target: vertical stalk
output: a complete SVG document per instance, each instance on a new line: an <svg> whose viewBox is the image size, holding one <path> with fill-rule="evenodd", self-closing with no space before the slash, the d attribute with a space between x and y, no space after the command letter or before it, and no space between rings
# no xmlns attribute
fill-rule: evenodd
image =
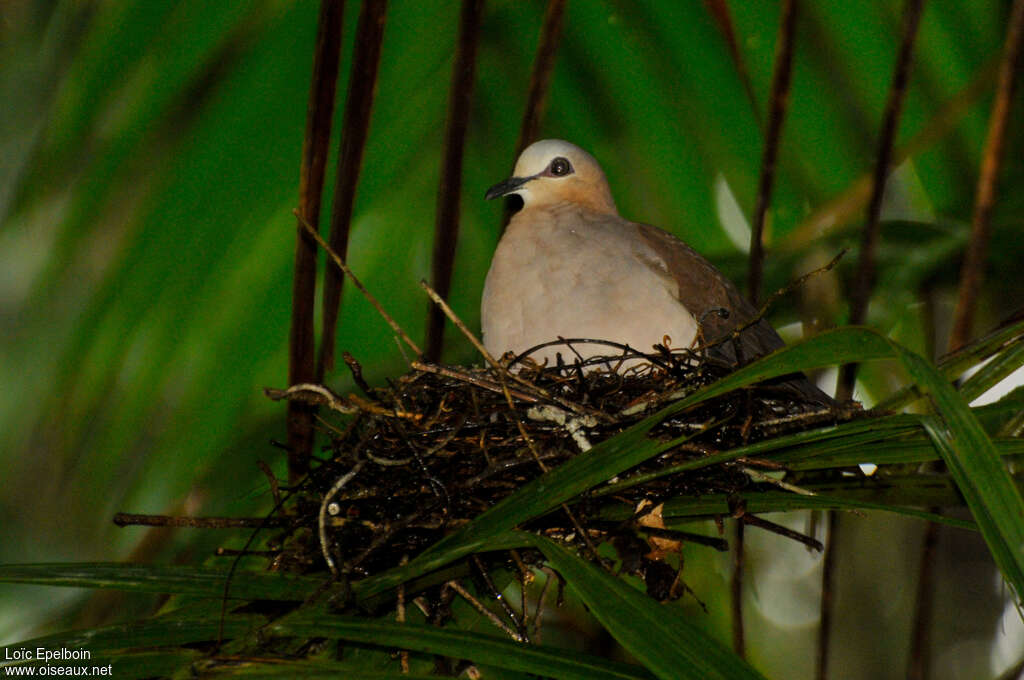
<svg viewBox="0 0 1024 680"><path fill-rule="evenodd" d="M463 0L457 48L455 54L449 100L448 115L438 193L432 266L432 287L443 298L447 298L450 292L455 254L459 230L459 215L464 147L471 106L477 49L484 4L483 0ZM425 359L436 363L440 358L443 346L444 315L439 307L431 303L428 307L427 331Z"/></svg>
<svg viewBox="0 0 1024 680"><path fill-rule="evenodd" d="M789 101L797 8L797 0L783 0L777 37L769 114L761 165L759 186L752 225L748 275L748 296L756 307L760 302L763 273L763 234L766 215L770 203L782 130Z"/></svg>
<svg viewBox="0 0 1024 680"><path fill-rule="evenodd" d="M859 259L851 293L851 308L849 321L850 325L862 325L866 320L868 307L875 279L875 264L881 207L886 183L891 167L894 142L907 89L914 45L923 8L924 0L906 0L903 17L902 38L894 69L894 73L882 121L873 176L872 191L862 235ZM858 365L854 363L841 366L836 393L837 400L844 401L852 397Z"/></svg>
<svg viewBox="0 0 1024 680"><path fill-rule="evenodd" d="M289 384L312 382L315 376L314 306L316 280L317 245L302 225L302 220L315 227L319 224L322 196L339 66L344 6L343 0L322 0L320 8L300 172L297 234L293 284L291 326L289 344ZM307 472L312 449L314 407L290 399L287 414L289 480L294 483Z"/></svg>
<svg viewBox="0 0 1024 680"><path fill-rule="evenodd" d="M564 20L566 0L549 0L540 33L531 73L527 102L516 148L516 156L529 144L536 140L546 107L547 97ZM503 226L507 225L511 212L507 202Z"/></svg>
<svg viewBox="0 0 1024 680"><path fill-rule="evenodd" d="M356 191L375 93L380 54L386 16L387 0L364 0L358 21L352 67L341 135L329 238L330 247L342 260L346 259L349 233ZM316 373L317 380L322 381L324 376L334 365L336 330L344 276L336 267L328 267L325 276L322 307L323 323Z"/></svg>
<svg viewBox="0 0 1024 680"><path fill-rule="evenodd" d="M978 295L983 281L991 228L991 217L996 199L998 184L1017 71L1019 66L1022 34L1024 30L1024 0L1016 0L1012 6L998 79L978 180L970 239L960 274L960 288L948 350L955 351L968 343L970 339Z"/></svg>

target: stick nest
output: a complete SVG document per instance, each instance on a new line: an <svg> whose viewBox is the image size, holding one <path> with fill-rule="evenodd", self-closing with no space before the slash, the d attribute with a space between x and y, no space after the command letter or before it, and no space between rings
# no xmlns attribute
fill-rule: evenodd
<svg viewBox="0 0 1024 680"><path fill-rule="evenodd" d="M268 389L269 396L325 406L344 417L326 415L320 419L331 440L328 458L320 460L305 483L277 568L312 572L328 567L338 576L356 580L404 563L451 531L474 519L538 476L728 373L730 368L694 353L644 355L649 362L621 371L623 356L555 368L528 364L513 375L500 368L451 368L420 363L382 389L363 384L355 361L346 357L364 394L343 398L318 385L297 385L285 391ZM801 402L779 386L759 385L711 399L664 420L647 435L666 441L686 436L686 441L598 486L522 528L570 543L592 554L596 546L610 539L629 570L644 578L651 594L662 599L678 595L678 576L673 569L667 579L663 557L683 540L696 540L723 549L726 543L664 528L658 506L673 497L736 493L756 483L749 474L750 468L779 469L769 462L746 459L665 475L652 474L686 462L779 435L854 417L857 409L826 408ZM608 521L606 509L630 507L627 520ZM614 483L614 492L601 490Z"/></svg>

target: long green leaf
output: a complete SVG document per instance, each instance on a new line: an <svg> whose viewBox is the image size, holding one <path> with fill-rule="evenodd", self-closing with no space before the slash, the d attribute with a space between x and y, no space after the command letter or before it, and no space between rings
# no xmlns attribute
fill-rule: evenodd
<svg viewBox="0 0 1024 680"><path fill-rule="evenodd" d="M735 495L715 494L692 497L678 497L664 503L662 514L666 521L684 518L699 518L728 515L732 508L729 500L741 499L748 513L782 512L809 509L854 509L877 510L939 522L960 528L977 529L975 523L919 510L920 506L954 506L963 504L953 480L944 477L924 478L917 476L905 477L857 478L830 483L801 485L812 496L786 491L755 491L741 492ZM634 508L623 505L605 509L600 515L603 519L614 521L627 521L635 512Z"/></svg>
<svg viewBox="0 0 1024 680"><path fill-rule="evenodd" d="M222 628L218 612L205 612L199 615L166 615L142 621L101 627L87 630L66 632L24 641L18 645L32 649L39 647L50 649L86 649L92 653L107 656L119 650L165 647L173 647L217 640L222 631L225 639L242 636L255 631L263 620L256 618L227 617Z"/></svg>
<svg viewBox="0 0 1024 680"><path fill-rule="evenodd" d="M788 465L793 461L831 451L837 446L844 447L850 442L863 443L917 432L920 417L906 414L899 414L850 422L797 432L724 451L647 473L633 476L619 482L603 486L594 492L595 496L609 495L630 487L662 477L721 464L742 457L761 456L785 449L773 459Z"/></svg>
<svg viewBox="0 0 1024 680"><path fill-rule="evenodd" d="M960 392L966 401L971 402L999 382L1024 365L1024 337L1017 337L1013 343L994 356L991 361L983 366L960 386Z"/></svg>
<svg viewBox="0 0 1024 680"><path fill-rule="evenodd" d="M399 672L378 672L362 670L348 665L320 662L285 660L272 660L257 657L250 659L243 658L239 659L231 658L221 666L216 674L205 673L203 677L215 678L238 677L252 680L290 678L322 678L326 680L336 680L340 678L347 680L437 680L438 675L406 674Z"/></svg>
<svg viewBox="0 0 1024 680"><path fill-rule="evenodd" d="M982 338L941 359L939 365L942 375L952 382L968 369L983 362L993 356L998 356L1004 348L1019 345L1024 334L1024 321L1019 322L997 330ZM907 386L882 401L876 406L880 410L892 410L900 408L917 398L916 391L913 386ZM986 378L979 378L976 383L980 384ZM968 402L974 397L968 396Z"/></svg>
<svg viewBox="0 0 1024 680"><path fill-rule="evenodd" d="M584 602L593 614L619 643L660 678L704 680L752 680L764 677L719 642L694 625L689 616L675 603L659 603L618 578L583 560L555 542L533 535L532 541Z"/></svg>
<svg viewBox="0 0 1024 680"><path fill-rule="evenodd" d="M364 618L327 615L313 610L269 626L268 632L303 637L327 637L464 659L508 669L552 677L583 680L597 678L628 680L651 677L642 667L610 661L582 653L567 654L566 650L538 645L517 643L490 635L471 632L444 629L423 625L398 623Z"/></svg>
<svg viewBox="0 0 1024 680"><path fill-rule="evenodd" d="M135 592L207 596L220 598L224 595L228 572L222 569L158 565L139 565L115 563L48 563L46 564L0 565L0 582L21 583L40 585L114 589ZM324 578L277 573L238 570L232 576L228 596L233 599L303 600L323 584Z"/></svg>
<svg viewBox="0 0 1024 680"><path fill-rule="evenodd" d="M920 437L900 441L880 442L868 449L862 448L855 445L840 445L829 450L816 449L812 456L802 457L795 455L786 464L790 470L815 470L854 466L863 463L874 463L878 465L888 465L927 462L941 458L932 442ZM1000 456L1011 456L1024 454L1024 440L1009 438L993 439L993 444Z"/></svg>
<svg viewBox="0 0 1024 680"><path fill-rule="evenodd" d="M899 348L901 361L918 384L930 397L937 416L923 420L925 429L954 476L998 566L1018 597L1024 596L1024 502L997 450L961 395L926 360L905 349Z"/></svg>

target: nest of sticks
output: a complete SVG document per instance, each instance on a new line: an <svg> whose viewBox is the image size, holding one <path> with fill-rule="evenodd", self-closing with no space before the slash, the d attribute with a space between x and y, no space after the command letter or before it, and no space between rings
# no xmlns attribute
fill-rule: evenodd
<svg viewBox="0 0 1024 680"><path fill-rule="evenodd" d="M342 397L319 385L297 385L287 390L267 390L271 398L303 401L321 406L320 422L331 441L299 493L287 531L275 541L279 551L274 568L306 572L330 570L337 579L358 580L404 563L451 531L474 519L532 480L733 370L697 351L677 351L643 355L618 345L613 356L551 367L520 360L514 372L497 363L485 368L450 367L414 362L412 371L376 389L363 382L356 361L345 355L361 393ZM601 543L612 542L624 570L642 577L651 595L662 600L678 597L685 589L678 569L664 559L686 541L727 549L726 540L666 528L659 513L662 503L677 496L733 495L759 484L789 485L770 473L780 468L771 462L743 458L695 470L665 473L690 461L787 433L857 417L857 407L832 408L795 401L792 394L771 385L756 385L700 403L659 423L648 436L684 442L588 491L583 496L520 528L568 543L593 556ZM759 518L744 519L813 545L814 541ZM607 520L612 508L629 507L628 519ZM560 341L568 346L562 356L573 356L572 341ZM735 507L734 516L744 515L743 507ZM514 556L522 572L522 557Z"/></svg>

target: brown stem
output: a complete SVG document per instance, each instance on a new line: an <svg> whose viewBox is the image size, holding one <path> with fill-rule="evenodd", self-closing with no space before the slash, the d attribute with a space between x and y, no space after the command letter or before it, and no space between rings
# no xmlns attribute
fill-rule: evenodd
<svg viewBox="0 0 1024 680"><path fill-rule="evenodd" d="M543 21L530 79L527 103L516 149L517 154L533 141L539 131L546 107L546 102L563 24L566 0L549 0Z"/></svg>
<svg viewBox="0 0 1024 680"><path fill-rule="evenodd" d="M875 256L879 232L879 220L886 182L890 170L895 138L908 83L914 44L925 0L906 0L903 19L902 39L884 113L878 143L872 186L872 192L862 236L859 259L851 294L850 325L859 325L865 322L875 276ZM857 363L841 366L837 388L836 399L841 402L851 399L856 378Z"/></svg>
<svg viewBox="0 0 1024 680"><path fill-rule="evenodd" d="M328 271L338 271L340 276L344 276L349 278L368 302L374 307L385 321L402 341L419 356L422 352L418 347L383 307L382 305L359 280L338 254L311 225L303 221L303 225L307 232L326 253L337 269L328 267Z"/></svg>
<svg viewBox="0 0 1024 680"><path fill-rule="evenodd" d="M484 4L483 0L463 0L457 49L455 54L449 101L448 117L438 194L432 267L432 285L441 297L447 298L450 292L455 253L459 229L459 213L464 147L471 106L477 48ZM438 307L430 303L428 309L425 359L431 362L439 361L443 345L444 315Z"/></svg>
<svg viewBox="0 0 1024 680"><path fill-rule="evenodd" d="M745 632L743 620L743 608L742 604L743 586L744 552L744 521L736 521L736 534L734 543L733 564L733 569L731 581L731 602L733 650L741 658L745 658Z"/></svg>
<svg viewBox="0 0 1024 680"><path fill-rule="evenodd" d="M995 204L999 177L1017 70L1020 58L1022 33L1024 33L1024 0L1016 0L1012 6L998 79L977 186L970 239L961 270L959 294L949 344L949 352L964 347L970 339L977 301L983 279L989 244L991 216Z"/></svg>
<svg viewBox="0 0 1024 680"><path fill-rule="evenodd" d="M303 217L298 221L294 270L290 340L289 384L313 382L315 374L314 308L316 278L317 245L306 233L301 220L318 226L333 112L340 55L344 2L340 0L321 0L300 173L298 213ZM313 442L313 423L315 408L297 401L288 403L287 417L289 481L294 483L308 472Z"/></svg>
<svg viewBox="0 0 1024 680"><path fill-rule="evenodd" d="M563 24L566 0L549 0L542 25L532 68L526 106L516 147L516 156L537 137L546 107L546 102ZM506 212L503 224L507 224L510 216L510 208L506 207Z"/></svg>
<svg viewBox="0 0 1024 680"><path fill-rule="evenodd" d="M902 146L895 149L892 163L897 166L929 149L956 129L961 120L974 109L975 104L995 83L997 62L991 59L979 68L970 82L944 103L935 115ZM840 193L818 207L791 232L780 246L791 252L801 252L808 244L836 231L851 221L851 216L860 212L870 199L871 175L867 173L854 180Z"/></svg>
<svg viewBox="0 0 1024 680"><path fill-rule="evenodd" d="M834 590L834 584L836 565L835 559L837 551L838 519L839 513L835 511L827 512L828 519L825 540L825 547L822 571L822 591L816 669L815 680L827 680L828 674L828 661L831 637L831 623L833 616Z"/></svg>
<svg viewBox="0 0 1024 680"><path fill-rule="evenodd" d="M749 260L748 283L748 295L755 306L759 303L763 276L763 233L766 216L771 197L782 130L789 102L797 9L797 0L783 0L776 46L769 115L761 164L759 185L752 226Z"/></svg>
<svg viewBox="0 0 1024 680"><path fill-rule="evenodd" d="M907 672L907 680L926 680L930 675L930 636L934 598L934 562L936 546L938 539L939 527L937 523L930 522L926 526L922 547L919 566L911 646Z"/></svg>
<svg viewBox="0 0 1024 680"><path fill-rule="evenodd" d="M116 513L113 519L114 524L120 527L133 526L176 527L212 529L259 528L284 526L285 520L281 518L243 518L221 517L189 517L158 515L151 515L124 513Z"/></svg>
<svg viewBox="0 0 1024 680"><path fill-rule="evenodd" d="M820 552L824 550L823 544L814 538L790 529L784 526L752 514L743 514L740 519L745 523L771 532L796 541L810 548Z"/></svg>
<svg viewBox="0 0 1024 680"><path fill-rule="evenodd" d="M350 81L342 126L329 239L330 247L342 260L346 259L349 233L355 197L376 87L377 76L386 16L386 0L364 0L358 22ZM319 352L316 369L316 382L322 382L324 376L334 365L336 330L344 278L341 272L329 267L325 274L323 302L323 322Z"/></svg>
<svg viewBox="0 0 1024 680"><path fill-rule="evenodd" d="M726 41L732 59L750 105L755 119L760 127L761 121L761 116L756 97L754 93L751 77L741 53L728 4L726 0L704 0L705 5Z"/></svg>

